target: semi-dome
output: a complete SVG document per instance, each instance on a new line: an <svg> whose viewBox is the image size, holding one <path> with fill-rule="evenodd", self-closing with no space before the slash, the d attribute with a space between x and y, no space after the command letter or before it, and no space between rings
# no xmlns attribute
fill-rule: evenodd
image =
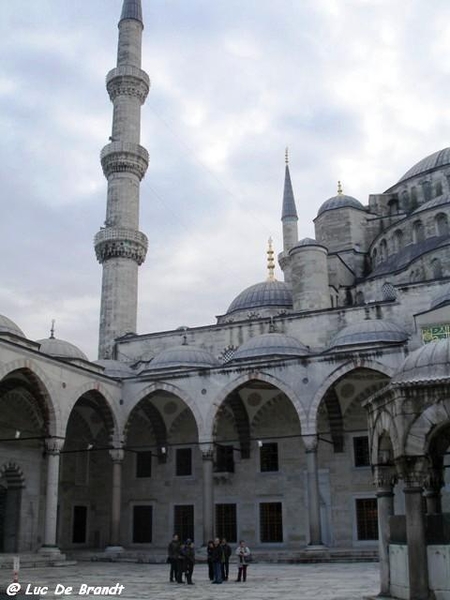
<svg viewBox="0 0 450 600"><path fill-rule="evenodd" d="M168 348L157 354L146 369L147 370L179 368L209 368L219 366L219 361L209 352L201 348L185 344L184 345Z"/></svg>
<svg viewBox="0 0 450 600"><path fill-rule="evenodd" d="M104 374L110 377L119 378L128 377L135 374L132 370L129 365L121 361L110 359L101 359L93 362L98 365L104 367Z"/></svg>
<svg viewBox="0 0 450 600"><path fill-rule="evenodd" d="M52 337L36 341L40 345L40 352L47 354L56 358L66 359L64 360L79 359L88 361L87 356L76 346L70 342Z"/></svg>
<svg viewBox="0 0 450 600"><path fill-rule="evenodd" d="M227 315L238 311L251 310L268 307L277 307L287 309L292 309L293 304L291 292L286 283L274 280L269 280L251 286L242 291L233 301L230 305L227 311Z"/></svg>
<svg viewBox="0 0 450 600"><path fill-rule="evenodd" d="M353 197L345 194L339 194L326 200L321 206L318 211L317 216L318 216L327 211L340 208L349 207L354 208L360 210L365 210L364 207L360 201Z"/></svg>
<svg viewBox="0 0 450 600"><path fill-rule="evenodd" d="M430 309L434 309L445 305L450 303L450 284L438 290L440 291L435 295L433 297L430 304Z"/></svg>
<svg viewBox="0 0 450 600"><path fill-rule="evenodd" d="M233 355L231 361L267 357L274 357L301 356L309 353L308 348L295 338L284 334L276 333L267 333L252 338L240 346Z"/></svg>
<svg viewBox="0 0 450 600"><path fill-rule="evenodd" d="M381 343L397 343L406 341L408 338L408 333L399 325L393 321L378 319L366 320L349 325L340 330L334 337L329 345L329 349L360 344Z"/></svg>
<svg viewBox="0 0 450 600"><path fill-rule="evenodd" d="M401 367L394 375L391 381L392 385L412 384L445 381L450 381L450 337L436 341L430 342L411 353L406 359Z"/></svg>
<svg viewBox="0 0 450 600"><path fill-rule="evenodd" d="M420 175L424 175L439 168L450 165L450 148L444 148L424 158L418 162L405 173L398 183L403 182L409 179Z"/></svg>
<svg viewBox="0 0 450 600"><path fill-rule="evenodd" d="M7 333L19 336L25 338L25 336L21 329L11 320L7 316L0 315L0 333Z"/></svg>

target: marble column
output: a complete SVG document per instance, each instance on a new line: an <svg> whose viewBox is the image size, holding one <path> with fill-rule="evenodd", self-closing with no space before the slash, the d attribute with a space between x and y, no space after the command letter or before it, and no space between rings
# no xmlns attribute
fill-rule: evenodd
<svg viewBox="0 0 450 600"><path fill-rule="evenodd" d="M203 542L206 546L207 541L214 538L214 499L213 476L213 457L214 459L213 445L208 445L208 447L204 447L201 449L202 455L203 477Z"/></svg>
<svg viewBox="0 0 450 600"><path fill-rule="evenodd" d="M309 514L309 548L323 547L320 514L320 500L317 456L318 444L318 439L316 435L303 436L306 451L307 473L308 512Z"/></svg>
<svg viewBox="0 0 450 600"><path fill-rule="evenodd" d="M120 543L121 502L122 476L122 468L124 456L124 451L121 449L114 449L109 451L112 459L112 467L113 471L112 486L111 519L110 530L110 543L105 551L108 552L115 552L122 551L123 549Z"/></svg>
<svg viewBox="0 0 450 600"><path fill-rule="evenodd" d="M378 516L379 546L380 582L380 596L390 596L390 574L389 551L389 519L394 513L394 495L393 488L396 482L395 469L389 465L376 465L374 468L374 481L376 489Z"/></svg>
<svg viewBox="0 0 450 600"><path fill-rule="evenodd" d="M60 438L49 438L45 440L45 452L47 459L47 473L44 530L44 543L39 552L45 554L60 554L56 539L57 529L58 495L60 460L60 453L64 443L64 439Z"/></svg>

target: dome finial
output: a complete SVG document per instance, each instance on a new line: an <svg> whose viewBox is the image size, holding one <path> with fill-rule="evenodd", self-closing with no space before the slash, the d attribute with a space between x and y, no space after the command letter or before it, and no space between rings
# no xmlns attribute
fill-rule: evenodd
<svg viewBox="0 0 450 600"><path fill-rule="evenodd" d="M337 194L339 195L343 195L343 193L342 184L340 180L338 182Z"/></svg>
<svg viewBox="0 0 450 600"><path fill-rule="evenodd" d="M269 237L268 244L267 257L267 262L268 274L267 281L276 281L274 274L275 267L274 256L273 246L272 245L273 241L271 237Z"/></svg>
<svg viewBox="0 0 450 600"><path fill-rule="evenodd" d="M55 319L52 319L51 323L50 338L48 339L55 339L54 332L55 334Z"/></svg>
<svg viewBox="0 0 450 600"><path fill-rule="evenodd" d="M290 148L286 147L285 152L285 162L287 166L289 163L289 149Z"/></svg>

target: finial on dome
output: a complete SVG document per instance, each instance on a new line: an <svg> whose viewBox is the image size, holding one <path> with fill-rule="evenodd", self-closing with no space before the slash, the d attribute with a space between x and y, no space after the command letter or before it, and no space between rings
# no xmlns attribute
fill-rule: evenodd
<svg viewBox="0 0 450 600"><path fill-rule="evenodd" d="M287 166L289 163L289 151L288 147L286 147L285 152L285 162Z"/></svg>
<svg viewBox="0 0 450 600"><path fill-rule="evenodd" d="M55 319L52 319L51 323L50 338L48 339L55 339L54 332L55 334Z"/></svg>
<svg viewBox="0 0 450 600"><path fill-rule="evenodd" d="M338 181L338 186L337 191L338 195L343 195L343 191L341 181Z"/></svg>
<svg viewBox="0 0 450 600"><path fill-rule="evenodd" d="M271 237L270 237L268 241L267 259L268 263L267 265L268 271L268 276L267 281L276 281L274 274L275 267L274 256L274 252L272 244L273 241Z"/></svg>

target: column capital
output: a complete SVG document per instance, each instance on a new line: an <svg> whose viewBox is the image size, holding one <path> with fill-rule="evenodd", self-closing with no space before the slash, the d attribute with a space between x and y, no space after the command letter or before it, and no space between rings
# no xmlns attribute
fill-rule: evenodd
<svg viewBox="0 0 450 600"><path fill-rule="evenodd" d="M49 437L44 440L46 454L55 455L59 455L63 447L65 442L65 438L53 437Z"/></svg>
<svg viewBox="0 0 450 600"><path fill-rule="evenodd" d="M421 490L424 486L429 473L429 462L426 456L403 456L395 460L395 462L401 477L405 483L405 491L409 489L414 490L414 489Z"/></svg>
<svg viewBox="0 0 450 600"><path fill-rule="evenodd" d="M211 443L209 444L205 444L200 447L201 454L202 456L202 460L207 461L212 461L214 457L214 445L215 444Z"/></svg>
<svg viewBox="0 0 450 600"><path fill-rule="evenodd" d="M374 484L377 489L377 495L381 495L387 493L393 493L393 488L397 481L397 476L394 465L375 465L373 468L373 474Z"/></svg>
<svg viewBox="0 0 450 600"><path fill-rule="evenodd" d="M317 452L318 444L318 436L315 434L308 434L306 435L302 435L303 442L304 442L306 454L307 453Z"/></svg>
<svg viewBox="0 0 450 600"><path fill-rule="evenodd" d="M123 462L124 458L124 450L120 448L109 449L109 453L114 464L115 463L119 463Z"/></svg>

